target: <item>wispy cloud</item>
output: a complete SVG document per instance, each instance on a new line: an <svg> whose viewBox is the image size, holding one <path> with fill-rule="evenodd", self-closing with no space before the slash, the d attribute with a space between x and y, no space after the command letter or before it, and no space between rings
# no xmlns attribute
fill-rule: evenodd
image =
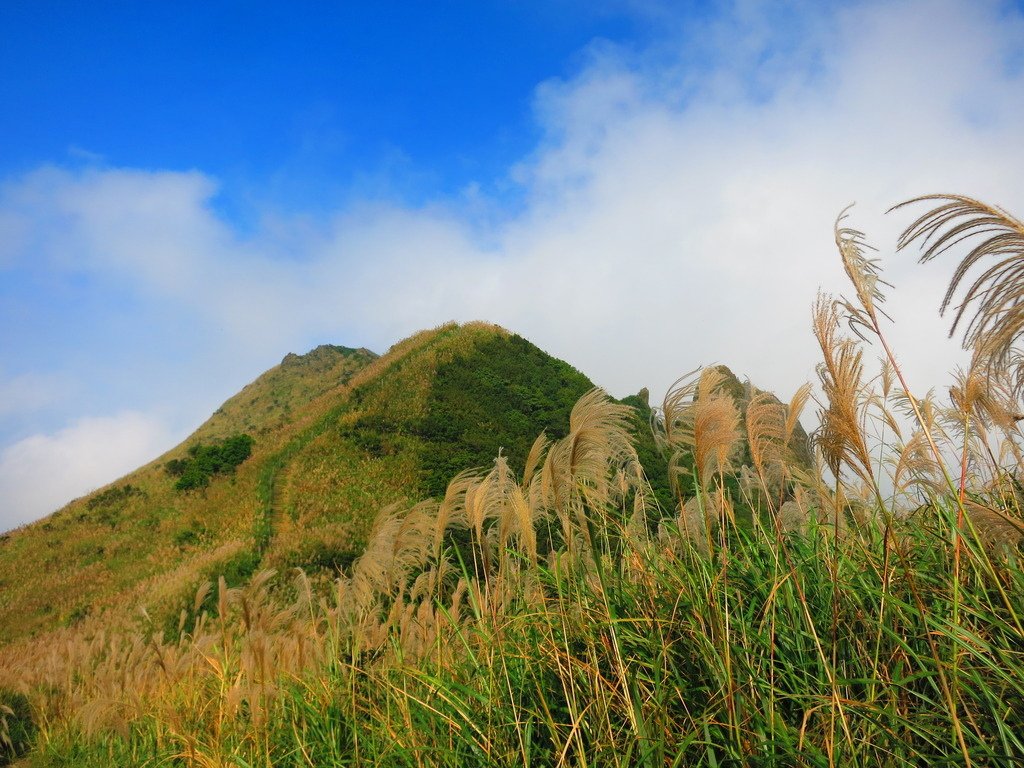
<svg viewBox="0 0 1024 768"><path fill-rule="evenodd" d="M595 43L576 77L539 84L534 104L543 139L508 172L522 200L511 213L485 191L494 185L486 179L466 197L413 207L392 200L356 203L318 220L266 211L259 226L242 231L217 212L218 181L200 172L42 169L7 183L0 194L0 230L16 234L0 245L0 267L44 280L78 274L95 292L134 300L132 319L153 332L130 350L141 377L162 381L172 359L176 386L152 385L170 432L199 420L240 384L289 351L323 340L382 348L410 332L451 319L488 319L508 326L575 364L618 395L648 386L657 392L694 365L720 361L785 395L814 373L808 309L817 288L845 290L831 235L833 217L851 200L859 201L853 217L887 253L903 220L880 215L893 202L928 191L960 191L1009 206L1024 206L1024 156L1019 151L1019 126L1024 123L1024 77L1012 58L1024 43L1021 15L999 3L938 2L862 3L824 11L818 5L742 3L699 28L680 29L642 52ZM896 286L894 339L913 383L923 389L942 382L958 355L934 312L951 267L917 267L909 254L889 260L887 276ZM85 342L101 358L109 343L99 334ZM173 329L186 321L195 338L183 345ZM155 413L156 400L139 399L129 406ZM151 457L136 439L136 464ZM1 492L25 499L13 480ZM62 314L51 332L74 320Z"/></svg>

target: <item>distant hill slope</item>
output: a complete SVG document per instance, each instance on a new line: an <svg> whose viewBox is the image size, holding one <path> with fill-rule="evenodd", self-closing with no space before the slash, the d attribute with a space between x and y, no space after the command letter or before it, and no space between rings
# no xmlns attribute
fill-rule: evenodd
<svg viewBox="0 0 1024 768"><path fill-rule="evenodd" d="M280 364L269 370L228 400L190 437L190 441L221 438L240 432L245 432L257 437L274 429L284 427L300 414L302 409L321 396L349 382L354 375L379 356L366 348L357 349L324 344L303 355L288 353Z"/></svg>

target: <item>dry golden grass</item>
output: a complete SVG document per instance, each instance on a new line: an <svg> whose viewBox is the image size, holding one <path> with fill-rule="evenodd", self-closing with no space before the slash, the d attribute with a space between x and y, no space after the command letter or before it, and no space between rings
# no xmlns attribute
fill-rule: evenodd
<svg viewBox="0 0 1024 768"><path fill-rule="evenodd" d="M677 497L681 499L685 496L681 480L690 471L688 457L693 456L693 466L699 486L706 492L715 476L730 470L733 455L738 446L740 418L735 398L720 390L725 380L723 373L714 367L690 373L675 382L666 395L661 410L661 416L654 425L656 438L662 450L669 458L670 474Z"/></svg>
<svg viewBox="0 0 1024 768"><path fill-rule="evenodd" d="M835 242L845 271L855 291L858 304L843 300L843 306L849 316L850 325L855 331L859 328L875 331L879 326L879 315L887 317L879 306L886 300L881 286L892 287L881 278L881 267L878 259L868 257L867 252L875 249L866 243L863 233L850 227L841 226L847 216L852 204L841 212L834 225Z"/></svg>
<svg viewBox="0 0 1024 768"><path fill-rule="evenodd" d="M827 297L819 295L813 310L813 331L821 350L824 361L817 367L826 405L818 412L820 425L816 434L816 443L829 469L838 477L845 466L871 487L876 486L871 455L862 426L861 408L866 392L863 367L863 352L855 340L841 336L839 332L841 317L838 305Z"/></svg>

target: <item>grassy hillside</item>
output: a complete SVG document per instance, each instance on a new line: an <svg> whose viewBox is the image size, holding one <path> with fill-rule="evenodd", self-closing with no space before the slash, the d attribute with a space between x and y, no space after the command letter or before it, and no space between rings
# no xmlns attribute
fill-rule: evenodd
<svg viewBox="0 0 1024 768"><path fill-rule="evenodd" d="M278 568L300 566L309 570L343 568L362 552L377 511L388 504L413 501L425 496L442 496L451 476L464 469L489 466L499 449L521 466L538 431L547 430L556 437L566 433L570 408L593 384L572 367L549 356L525 340L492 325L447 326L412 338L379 362L388 368L385 376L369 370L355 382L349 398L287 444L268 466L260 493L268 513L267 562Z"/></svg>
<svg viewBox="0 0 1024 768"><path fill-rule="evenodd" d="M162 643L190 643L223 600L267 567L285 575L301 568L310 596L332 594L336 579L358 578L358 566L379 543L381 519L424 498L436 505L452 493L449 481L468 468L484 473L498 465L506 476L551 474L535 462L573 438L571 413L594 386L583 374L502 328L476 323L444 326L404 340L380 358L367 351L325 345L303 356L291 355L228 401L184 443L150 464L43 520L9 535L0 546L0 576L6 599L0 606L0 680L10 680L10 660L32 658L43 664L56 647L69 659L115 637L159 638ZM659 445L658 430L684 428L665 408L651 409L645 395L627 398L617 411L635 459L621 467L619 502L632 507L630 535L652 536L693 500L700 487L692 444ZM552 555L575 539L571 522L556 522L560 481L552 480L542 494L554 494L534 514L547 523L533 535L536 556ZM750 462L751 450L740 430L719 481L735 493L736 517L749 532L760 502L739 492L738 465ZM449 567L460 561L480 577L491 567L479 558L483 532L456 526L438 533L437 546L451 547ZM742 428L746 403L760 394L723 368L715 370L714 387L692 391L691 401L727 398ZM47 569L29 582L14 575L40 563ZM275 584L268 606L293 592L284 582ZM593 461L588 449L565 456L569 463ZM221 582L220 592L204 586Z"/></svg>
<svg viewBox="0 0 1024 768"><path fill-rule="evenodd" d="M374 518L382 506L443 493L449 477L463 468L489 465L500 449L520 468L535 434L544 429L554 438L564 434L573 402L594 385L575 369L547 355L522 338L491 325L452 325L415 335L379 358L369 351L324 345L302 356L292 354L225 403L189 439L145 467L37 522L0 538L0 643L88 620L132 624L137 616L123 607L146 605L153 620L170 627L197 584L224 571L239 584L262 564L284 569L296 566L331 577L361 553ZM244 435L252 453L236 466L218 470L220 449ZM201 460L215 468L188 484ZM26 572L37 574L31 581L20 577Z"/></svg>
<svg viewBox="0 0 1024 768"><path fill-rule="evenodd" d="M590 391L573 407L565 437L549 442L519 474L499 455L489 471L458 475L439 499L390 507L377 517L363 553L337 580L320 588L302 573L261 572L240 588L203 584L183 612L180 633L68 630L37 644L0 649L0 688L21 714L10 718L23 735L38 727L31 765L38 767L130 765L371 766L668 765L1010 765L1024 757L1021 640L1024 582L1016 550L1023 536L996 523L1021 520L1012 495L990 508L1012 484L997 469L992 485L974 486L968 504L937 490L914 515L894 517L839 478L834 493L783 447L793 435L792 409L769 397L749 399L744 423L722 372L710 368L697 379L687 398L663 405L652 418L668 475L678 466L675 448L687 449L700 522L690 529L687 510L664 511L653 533L643 522L654 497L631 430L639 411ZM744 458L763 488L773 489L777 471L789 471L800 489L780 507L769 506L763 525L740 526L732 511L747 489L728 483L727 460ZM457 335L440 333L437 345L409 352L404 371L424 370L445 359ZM882 396L864 401L859 417L888 406ZM911 472L919 482L931 471L920 465Z"/></svg>
<svg viewBox="0 0 1024 768"><path fill-rule="evenodd" d="M415 335L379 358L367 350L324 345L303 356L291 354L224 404L187 441L145 467L36 523L0 538L0 642L76 624L103 613L103 622L135 621L124 606L146 605L153 619L170 627L197 584L224 572L239 584L262 565L284 570L295 566L330 579L362 553L377 512L386 505L443 496L449 479L464 469L489 466L500 452L514 471L522 471L531 445L540 431L552 440L565 436L571 406L594 385L584 375L517 336L492 325L450 325ZM633 433L659 509L673 510L678 500L650 432L651 408L635 399ZM241 439L247 445L245 461L218 470L219 450ZM724 385L741 404L750 392L729 372ZM214 469L197 475L199 464L213 456ZM20 577L28 568L39 575L28 581ZM693 463L685 451L676 464ZM691 497L694 489L687 484L680 495ZM750 509L740 502L741 517Z"/></svg>
<svg viewBox="0 0 1024 768"><path fill-rule="evenodd" d="M303 410L326 393L335 392L368 364L378 358L377 354L364 348L355 349L334 345L321 345L303 355L288 353L279 365L269 370L227 401L195 432L190 441L212 440L238 433L248 433L257 438L273 431L287 426L300 416Z"/></svg>

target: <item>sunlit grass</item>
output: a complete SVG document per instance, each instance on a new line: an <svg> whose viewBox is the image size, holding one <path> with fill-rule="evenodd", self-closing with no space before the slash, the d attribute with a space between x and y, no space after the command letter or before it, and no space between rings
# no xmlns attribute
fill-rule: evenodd
<svg viewBox="0 0 1024 768"><path fill-rule="evenodd" d="M355 488L386 495L387 486L334 448L346 413L326 407L279 445L318 446L332 464L268 462L260 510L270 514L266 550L282 572L261 571L246 584L201 583L173 633L155 625L109 632L91 623L0 650L0 686L28 695L36 728L34 765L341 766L832 766L1005 765L1024 761L1024 576L1018 554L1024 531L1020 508L1019 433L996 368L985 378L960 376L951 406L911 395L885 339L879 266L864 257L859 233L837 226L837 243L857 296L853 302L818 298L813 323L823 356L815 462L793 441L806 387L786 405L755 391L738 392L716 368L680 381L652 417L672 500L661 504L636 453L635 413L596 390L579 399L564 437L537 440L519 475L500 454L491 468L455 476L444 498L387 505L364 535L363 553L335 580L311 580L292 566L304 524L325 538L352 536L345 519L312 512L304 500L321 494L339 509ZM438 329L429 355L416 342L367 368L361 406L371 414L411 387L405 408L421 407L437 362L475 339ZM863 368L869 338L888 358L876 387ZM385 364L405 369L405 378L373 378ZM884 442L866 428L885 424Z"/></svg>

